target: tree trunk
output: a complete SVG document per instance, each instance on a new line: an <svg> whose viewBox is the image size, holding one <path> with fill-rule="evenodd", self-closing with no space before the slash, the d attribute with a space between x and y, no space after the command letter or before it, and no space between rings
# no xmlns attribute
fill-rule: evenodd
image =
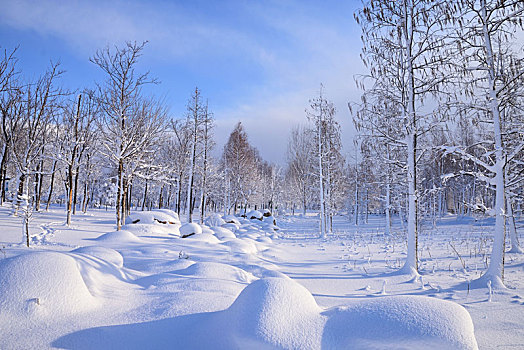
<svg viewBox="0 0 524 350"><path fill-rule="evenodd" d="M8 142L5 143L2 158L0 165L0 185L1 187L0 192L1 190L0 199L0 205L1 205L5 202L6 196L5 186L6 182L6 169L8 153Z"/></svg>
<svg viewBox="0 0 524 350"><path fill-rule="evenodd" d="M54 187L54 181L56 169L57 161L54 161L51 176L50 185L48 197L46 205L46 211L48 211L50 204Z"/></svg>
<svg viewBox="0 0 524 350"><path fill-rule="evenodd" d="M122 197L123 175L123 160L121 159L120 158L118 166L117 181L117 194L115 206L116 214L116 219L117 231L120 231L122 222L121 219L121 209Z"/></svg>
<svg viewBox="0 0 524 350"><path fill-rule="evenodd" d="M190 160L190 164L188 184L187 195L187 220L190 224L192 221L192 207L193 195L194 173L196 157L196 129L195 131L195 136L193 141L191 155Z"/></svg>
<svg viewBox="0 0 524 350"><path fill-rule="evenodd" d="M482 283L490 281L493 287L504 287L503 283L504 236L505 214L504 210L505 206L505 190L504 175L505 159L503 154L502 133L501 120L499 110L499 101L496 90L495 79L496 75L493 51L488 29L488 17L486 9L486 0L481 0L481 15L484 21L483 26L484 46L486 54L486 61L488 70L489 94L489 106L492 116L494 134L495 150L495 163L493 167L495 174L494 181L496 190L495 199L495 207L496 216L494 238L490 262L487 270L483 276L478 280Z"/></svg>
<svg viewBox="0 0 524 350"><path fill-rule="evenodd" d="M141 210L144 211L146 204L147 196L148 186L148 182L146 179L145 184L143 197L142 206Z"/></svg>
<svg viewBox="0 0 524 350"><path fill-rule="evenodd" d="M385 215L386 219L385 228L385 235L389 236L391 232L391 192L389 180L389 174L388 176L386 186L385 207Z"/></svg>
<svg viewBox="0 0 524 350"><path fill-rule="evenodd" d="M318 142L318 153L319 175L319 183L320 205L320 224L321 238L326 238L326 222L324 196L324 187L322 154L322 135L321 122L319 119L317 128Z"/></svg>
<svg viewBox="0 0 524 350"><path fill-rule="evenodd" d="M511 244L511 248L509 252L512 253L518 253L522 254L523 252L519 245L516 228L515 222L515 218L513 210L513 204L508 195L507 197L507 213L509 224L509 232Z"/></svg>
<svg viewBox="0 0 524 350"><path fill-rule="evenodd" d="M76 171L74 181L73 204L72 202L73 206L72 207L73 209L73 215L77 214L76 213L77 201L78 185L79 175L80 166L79 165L76 167Z"/></svg>

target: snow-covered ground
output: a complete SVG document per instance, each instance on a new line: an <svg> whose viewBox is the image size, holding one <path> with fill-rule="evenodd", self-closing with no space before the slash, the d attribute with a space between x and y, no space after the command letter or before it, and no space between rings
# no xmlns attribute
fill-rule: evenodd
<svg viewBox="0 0 524 350"><path fill-rule="evenodd" d="M506 254L505 282L509 289L490 292L486 285L476 289L470 282L483 272L491 245L492 220L444 217L436 227L424 226L419 239L421 280L395 274L404 260L405 240L396 221L394 233L388 237L383 236L383 217L370 217L369 223L356 227L345 217L334 218L335 233L324 240L318 239L318 219L313 216L276 217L276 227L271 218L253 219L209 217L206 226L183 225L168 211L132 214L121 232L114 232L114 211L94 210L85 215L75 215L70 229L64 225L65 212L57 207L48 213L35 213L31 226L32 247L28 249L22 243L20 218L11 217L9 208L0 206L0 349L50 348L83 349L207 348L367 349L469 349L524 348L524 255Z"/></svg>

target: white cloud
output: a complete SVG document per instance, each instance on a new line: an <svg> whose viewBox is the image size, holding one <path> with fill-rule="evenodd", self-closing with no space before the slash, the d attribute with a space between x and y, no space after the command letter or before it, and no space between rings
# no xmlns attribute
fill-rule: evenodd
<svg viewBox="0 0 524 350"><path fill-rule="evenodd" d="M243 61L244 66L238 75L251 68L246 74L257 77L263 74L263 79L244 77L242 82L231 80L221 82L226 89L237 90L239 86L247 86L242 95L229 96L228 106L215 111L217 122L218 149L222 147L237 120L243 122L252 142L266 159L282 163L285 159L288 135L293 125L306 122L305 111L309 99L314 98L322 81L328 98L334 101L347 143L352 129L346 102L358 99L359 92L355 88L353 75L363 70L358 55L360 48L359 37L353 32L352 13L334 14L333 4L311 3L301 1L225 2L213 6L230 7L224 12L236 18L222 18L211 10L202 11L199 7L173 2L107 1L98 0L86 1L37 1L21 0L3 3L0 19L3 23L19 29L31 30L43 36L54 36L66 42L75 52L83 57L91 55L96 49L128 40L150 40L146 53L148 59L191 67L202 62L216 70L235 70L234 64L228 61L229 57ZM224 66L214 65L215 58L220 58L226 62ZM207 96L213 106L213 96L211 91ZM197 82L189 82L188 90ZM330 15L338 15L334 22Z"/></svg>

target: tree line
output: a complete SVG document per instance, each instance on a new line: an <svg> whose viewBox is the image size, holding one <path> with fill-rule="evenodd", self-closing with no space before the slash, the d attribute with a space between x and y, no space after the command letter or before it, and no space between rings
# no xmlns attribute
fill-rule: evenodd
<svg viewBox="0 0 524 350"><path fill-rule="evenodd" d="M197 217L202 221L207 212L245 213L249 207L292 212L319 211L319 231L322 238L333 232L333 215L344 214L356 225L366 221L371 213L385 215L384 234L390 234L392 217L400 218L401 227L407 231L407 257L402 272L416 274L418 267L418 236L423 225L435 225L438 219L449 212L459 215L490 215L495 217L493 254L484 280L499 284L502 277L506 231L510 237L511 251L521 252L516 235L515 215L522 211L524 169L523 56L516 34L523 26L524 3L516 0L461 0L452 2L421 0L367 0L355 14L355 20L361 28L363 45L361 56L369 72L356 80L362 90L361 102L348 104L358 135L354 138L351 152L345 153L336 109L322 86L305 111L304 123L290 130L286 163L282 166L265 162L251 143L241 122L235 126L221 152L215 152L214 128L215 120L207 100L196 87L188 100L184 117L173 118L161 100L145 93L143 87L159 83L147 72L137 72L136 65L146 44L130 42L123 46L99 50L90 59L106 76L95 88L70 92L60 88L59 79L63 73L58 64L51 64L47 71L34 81L24 81L17 69L16 50L4 52L0 63L1 125L0 202L12 201L15 215L23 217L26 238L29 245L28 223L33 212L60 202L66 207L68 225L77 210L85 211L90 207L114 207L118 230L131 209L171 208L190 221Z"/></svg>

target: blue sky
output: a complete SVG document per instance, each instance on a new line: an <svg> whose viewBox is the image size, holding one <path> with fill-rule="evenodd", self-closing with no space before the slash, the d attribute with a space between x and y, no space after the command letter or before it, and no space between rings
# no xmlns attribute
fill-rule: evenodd
<svg viewBox="0 0 524 350"><path fill-rule="evenodd" d="M353 14L360 1L296 1L292 0L270 1L98 1L34 1L20 0L3 2L0 14L0 47L10 49L18 45L19 66L25 76L34 77L44 70L50 61L60 61L65 72L61 83L72 89L90 86L104 77L88 59L95 51L108 45L120 45L127 40L149 41L137 68L149 71L162 82L152 89L153 93L164 98L173 117L183 117L186 102L195 86L201 89L215 115L217 147L220 150L236 122L243 121L252 144L259 149L264 159L284 164L289 131L293 125L307 122L304 111L310 98L314 98L322 81L327 95L336 105L345 143L350 145L353 132L347 102L358 100L359 94L354 82L354 75L365 71L360 61L360 30L353 20Z"/></svg>

